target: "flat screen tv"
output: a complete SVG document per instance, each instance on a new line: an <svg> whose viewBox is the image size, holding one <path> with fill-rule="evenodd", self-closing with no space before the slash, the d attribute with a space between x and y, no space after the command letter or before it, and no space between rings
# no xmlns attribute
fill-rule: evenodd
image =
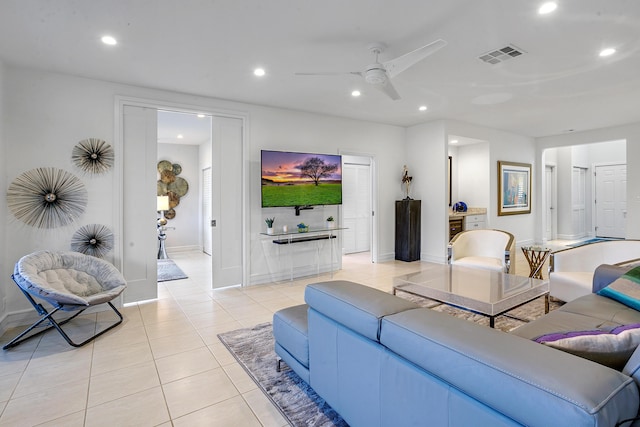
<svg viewBox="0 0 640 427"><path fill-rule="evenodd" d="M341 156L324 154L290 152L261 150L261 193L262 207L294 207L322 205L335 205L342 204L342 179Z"/></svg>

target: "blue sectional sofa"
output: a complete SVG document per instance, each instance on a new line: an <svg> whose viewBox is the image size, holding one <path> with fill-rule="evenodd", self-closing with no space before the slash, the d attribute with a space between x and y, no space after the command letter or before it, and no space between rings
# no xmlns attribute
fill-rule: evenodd
<svg viewBox="0 0 640 427"><path fill-rule="evenodd" d="M633 377L596 363L535 342L418 306L410 302L375 289L346 281L333 281L308 285L305 294L306 305L274 315L274 333L277 353L323 398L352 426L575 426L612 426L622 420L638 415L639 401L638 387ZM294 355L287 350L295 346Z"/></svg>

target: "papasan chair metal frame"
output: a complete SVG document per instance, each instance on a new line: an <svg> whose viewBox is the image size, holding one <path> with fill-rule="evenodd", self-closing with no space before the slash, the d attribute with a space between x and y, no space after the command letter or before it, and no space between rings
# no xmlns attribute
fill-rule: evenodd
<svg viewBox="0 0 640 427"><path fill-rule="evenodd" d="M123 292L126 287L126 281L117 269L111 264L99 258L75 252L62 252L38 251L23 257L16 263L12 279L41 317L32 325L4 346L3 351L55 328L70 345L79 348L122 323L124 317L111 302ZM108 304L119 318L116 322L79 343L73 341L61 327L89 308L104 303ZM52 317L57 311L76 312L70 317L60 321ZM54 307L49 311L34 299L34 296L48 302ZM28 335L31 331L43 324L48 321L49 326L35 333Z"/></svg>

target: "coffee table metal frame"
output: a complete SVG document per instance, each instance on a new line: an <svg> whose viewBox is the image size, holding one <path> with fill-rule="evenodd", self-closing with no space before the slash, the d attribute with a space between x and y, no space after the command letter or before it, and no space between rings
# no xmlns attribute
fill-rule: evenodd
<svg viewBox="0 0 640 427"><path fill-rule="evenodd" d="M545 295L545 313L549 312L549 286L548 281L499 272L445 264L439 264L423 262L423 269L419 272L396 277L393 281L393 295L400 291L439 302L444 304L488 317L491 329L495 327L495 318L515 309Z"/></svg>

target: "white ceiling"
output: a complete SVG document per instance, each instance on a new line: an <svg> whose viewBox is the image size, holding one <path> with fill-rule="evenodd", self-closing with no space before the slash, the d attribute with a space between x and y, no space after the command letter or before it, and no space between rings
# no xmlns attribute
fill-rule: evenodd
<svg viewBox="0 0 640 427"><path fill-rule="evenodd" d="M406 126L443 118L449 118L532 136L556 134L640 121L640 0L558 0L558 11L541 17L536 11L541 2L530 0L332 0L238 0L234 1L194 0L1 0L0 5L0 58L7 63L134 85ZM373 61L366 47L370 42L383 42L389 47L380 57L386 61L437 39L445 39L447 46L392 80L402 99L394 102L355 76L295 77L296 71L356 71ZM527 53L497 66L480 61L477 56L512 43ZM114 48L100 44L100 36L109 33L120 41ZM610 58L598 58L599 50L612 45L619 52ZM251 73L255 66L264 66L268 75L259 79ZM363 96L352 99L350 91L359 88ZM416 110L422 104L430 106L426 113Z"/></svg>

